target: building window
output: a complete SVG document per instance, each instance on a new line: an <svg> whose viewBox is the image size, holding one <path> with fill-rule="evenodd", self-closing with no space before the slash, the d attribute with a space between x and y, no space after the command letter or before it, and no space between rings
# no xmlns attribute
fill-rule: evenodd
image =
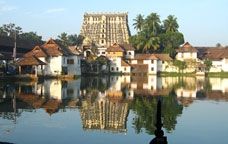
<svg viewBox="0 0 228 144"><path fill-rule="evenodd" d="M131 55L131 52L128 52L129 55Z"/></svg>
<svg viewBox="0 0 228 144"><path fill-rule="evenodd" d="M67 62L67 64L74 64L74 59L68 59Z"/></svg>
<svg viewBox="0 0 228 144"><path fill-rule="evenodd" d="M154 68L152 66L151 71L154 71Z"/></svg>
<svg viewBox="0 0 228 144"><path fill-rule="evenodd" d="M102 45L104 42L104 40L101 40Z"/></svg>
<svg viewBox="0 0 228 144"><path fill-rule="evenodd" d="M166 61L162 61L162 64L166 63L164 62Z"/></svg>
<svg viewBox="0 0 228 144"><path fill-rule="evenodd" d="M154 62L154 60L151 60L152 65Z"/></svg>
<svg viewBox="0 0 228 144"><path fill-rule="evenodd" d="M111 67L111 71L114 71L114 67Z"/></svg>
<svg viewBox="0 0 228 144"><path fill-rule="evenodd" d="M66 64L66 58L64 56L63 61L63 63Z"/></svg>
<svg viewBox="0 0 228 144"><path fill-rule="evenodd" d="M118 67L117 66L116 70L119 71Z"/></svg>
<svg viewBox="0 0 228 144"><path fill-rule="evenodd" d="M102 54L105 54L105 52L102 52Z"/></svg>
<svg viewBox="0 0 228 144"><path fill-rule="evenodd" d="M127 70L125 66L124 71L126 71Z"/></svg>

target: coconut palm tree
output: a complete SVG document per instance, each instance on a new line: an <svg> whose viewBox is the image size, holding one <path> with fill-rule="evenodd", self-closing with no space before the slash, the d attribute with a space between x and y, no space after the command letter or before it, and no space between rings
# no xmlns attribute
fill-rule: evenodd
<svg viewBox="0 0 228 144"><path fill-rule="evenodd" d="M163 21L164 25L164 28L166 32L178 32L178 30L179 26L177 22L177 18L173 15L170 15L167 17L168 18Z"/></svg>
<svg viewBox="0 0 228 144"><path fill-rule="evenodd" d="M144 23L144 17L143 19L144 16L140 14L138 14L135 19L132 19L136 22L134 23L133 24L134 28L139 32L141 31Z"/></svg>
<svg viewBox="0 0 228 144"><path fill-rule="evenodd" d="M160 47L160 41L159 37L153 36L149 38L145 43L144 48L143 46L143 51L144 53L151 52L155 51L156 50Z"/></svg>
<svg viewBox="0 0 228 144"><path fill-rule="evenodd" d="M146 29L151 33L149 34L156 36L158 34L161 27L160 25L161 21L160 20L160 16L156 13L152 13L148 16L147 17L145 21L145 25Z"/></svg>

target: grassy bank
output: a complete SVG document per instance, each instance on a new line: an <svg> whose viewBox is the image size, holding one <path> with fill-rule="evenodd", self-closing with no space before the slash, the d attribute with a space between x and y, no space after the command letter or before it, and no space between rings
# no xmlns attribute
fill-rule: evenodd
<svg viewBox="0 0 228 144"><path fill-rule="evenodd" d="M196 73L184 73L170 72L162 72L158 74L158 76L167 77L179 77L182 76L180 77L187 76L196 76Z"/></svg>
<svg viewBox="0 0 228 144"><path fill-rule="evenodd" d="M211 77L217 77L228 78L228 72L209 72L211 73L207 73L206 76Z"/></svg>

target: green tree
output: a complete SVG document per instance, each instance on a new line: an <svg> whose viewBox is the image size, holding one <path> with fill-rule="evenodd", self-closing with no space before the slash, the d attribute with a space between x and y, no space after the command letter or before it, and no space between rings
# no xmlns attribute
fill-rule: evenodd
<svg viewBox="0 0 228 144"><path fill-rule="evenodd" d="M31 41L35 43L42 43L42 36L39 36L35 33L37 32L25 32L27 33L23 33L19 35L19 39L20 38L24 40Z"/></svg>
<svg viewBox="0 0 228 144"><path fill-rule="evenodd" d="M165 32L178 32L178 30L179 26L177 22L177 18L173 15L170 15L167 17L168 18L163 21Z"/></svg>
<svg viewBox="0 0 228 144"><path fill-rule="evenodd" d="M179 46L180 45L184 43L184 37L182 33L178 32L179 25L178 25L176 16L170 15L169 15L166 20L165 19L161 25L161 21L159 15L156 13L152 13L146 17L143 22L142 26L142 28L140 24L140 30L137 34L132 36L129 38L129 42L136 48L136 53L144 53L159 52L171 54L169 55L174 58L176 54L176 50ZM138 28L136 27L138 22L134 23L135 28ZM142 17L138 15L136 19L133 19L136 21L138 17Z"/></svg>
<svg viewBox="0 0 228 144"><path fill-rule="evenodd" d="M173 65L177 67L179 71L180 74L180 70L183 74L183 70L188 67L187 66L186 62L178 60L174 60Z"/></svg>
<svg viewBox="0 0 228 144"><path fill-rule="evenodd" d="M72 34L73 35L68 35L68 44L71 45L75 45L80 46L82 44L84 37L82 35Z"/></svg>
<svg viewBox="0 0 228 144"><path fill-rule="evenodd" d="M57 42L58 40L62 45L66 47L72 45L80 46L82 43L84 39L84 37L80 35L74 34L69 35L65 32L64 32L59 35L58 36Z"/></svg>
<svg viewBox="0 0 228 144"><path fill-rule="evenodd" d="M69 45L68 36L66 32L61 33L59 36L58 34L58 38L63 46L67 47Z"/></svg>
<svg viewBox="0 0 228 144"><path fill-rule="evenodd" d="M7 36L7 34L3 29L3 27L0 27L0 36Z"/></svg>
<svg viewBox="0 0 228 144"><path fill-rule="evenodd" d="M212 67L212 61L208 59L206 59L205 58L204 63L206 67L205 68L206 72L209 72L211 67Z"/></svg>
<svg viewBox="0 0 228 144"><path fill-rule="evenodd" d="M43 41L42 42L42 37L37 35L36 32L23 32L22 28L19 26L14 25L16 24L10 23L9 24L5 24L1 27L0 28L0 35L5 37L14 38L16 33L17 38L16 36L16 38L20 40L23 40L28 41L32 43L42 43Z"/></svg>
<svg viewBox="0 0 228 144"><path fill-rule="evenodd" d="M216 46L218 48L223 46L219 43L217 43Z"/></svg>
<svg viewBox="0 0 228 144"><path fill-rule="evenodd" d="M157 105L157 98L153 97L143 97L139 95L140 96L135 96L135 98L130 105L130 107L135 114L135 116L132 123L136 132L136 133L140 133L144 128L147 134L154 134L156 121L156 115L157 109L156 111ZM170 132L175 129L175 126L177 122L177 120L176 120L178 115L182 114L183 106L178 103L176 95L174 91L173 90L168 94L170 95L162 97L162 113L163 127L169 132Z"/></svg>
<svg viewBox="0 0 228 144"><path fill-rule="evenodd" d="M150 35L156 36L158 33L159 35L159 33L161 29L161 24L160 26L161 21L160 20L160 16L156 13L151 13L145 20L144 28L148 33L149 31Z"/></svg>
<svg viewBox="0 0 228 144"><path fill-rule="evenodd" d="M134 28L139 32L142 30L144 22L144 17L143 19L144 16L140 14L138 14L135 19L132 20L136 22L134 23L133 24Z"/></svg>
<svg viewBox="0 0 228 144"><path fill-rule="evenodd" d="M160 46L160 41L159 37L150 37L146 42L143 48L143 52L145 53L150 52L151 53L158 49Z"/></svg>
<svg viewBox="0 0 228 144"><path fill-rule="evenodd" d="M22 33L22 28L18 26L14 25L16 24L10 23L8 24L4 24L1 29L2 29L3 33L7 33L5 34L10 37L14 37L16 33L16 35L18 35Z"/></svg>
<svg viewBox="0 0 228 144"><path fill-rule="evenodd" d="M161 43L162 51L163 53L167 53L173 58L175 58L176 53L176 49L182 44L184 43L184 37L182 33L178 32L165 32L167 33L163 33L159 35Z"/></svg>

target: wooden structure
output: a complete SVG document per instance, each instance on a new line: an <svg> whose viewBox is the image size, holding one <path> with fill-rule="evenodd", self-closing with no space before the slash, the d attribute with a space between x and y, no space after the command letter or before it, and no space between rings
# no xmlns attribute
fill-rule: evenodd
<svg viewBox="0 0 228 144"><path fill-rule="evenodd" d="M32 56L30 57L24 57L18 60L16 63L19 67L18 68L19 75L24 74L31 74L35 76L36 78L37 76L37 68L40 64L42 66L47 64L37 58L36 56Z"/></svg>

